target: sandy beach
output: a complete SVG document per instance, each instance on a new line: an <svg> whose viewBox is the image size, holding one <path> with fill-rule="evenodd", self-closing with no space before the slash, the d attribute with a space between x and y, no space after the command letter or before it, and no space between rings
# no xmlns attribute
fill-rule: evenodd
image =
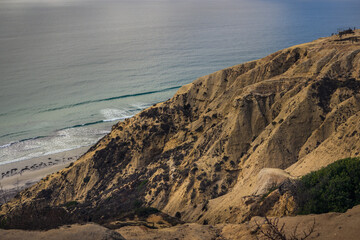
<svg viewBox="0 0 360 240"><path fill-rule="evenodd" d="M50 174L58 171L64 168L76 160L90 148L88 147L82 147L75 149L71 150L54 154L38 157L16 162L0 165L0 204L1 204L7 201L11 198L16 195L16 193L34 184L40 180L44 177Z"/></svg>

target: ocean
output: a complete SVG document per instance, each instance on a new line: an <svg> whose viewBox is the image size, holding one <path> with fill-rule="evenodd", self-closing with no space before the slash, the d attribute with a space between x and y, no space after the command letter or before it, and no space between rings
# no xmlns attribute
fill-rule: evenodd
<svg viewBox="0 0 360 240"><path fill-rule="evenodd" d="M180 86L187 84L199 77L230 66L260 58L283 48L331 35L341 28L358 27L360 22L360 1L319 0L171 0L5 0L0 1L0 164L12 162L91 145L107 133L116 122L132 116L147 107L170 98Z"/></svg>

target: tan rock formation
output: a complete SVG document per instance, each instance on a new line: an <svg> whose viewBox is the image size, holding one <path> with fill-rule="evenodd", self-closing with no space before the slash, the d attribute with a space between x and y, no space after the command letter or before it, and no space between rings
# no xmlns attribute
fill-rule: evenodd
<svg viewBox="0 0 360 240"><path fill-rule="evenodd" d="M270 190L269 189L277 187L283 183L288 179L292 178L287 172L281 169L271 168L262 168L258 174L257 180L256 184L258 185L255 187L254 193L255 195L259 195L266 194L266 192Z"/></svg>
<svg viewBox="0 0 360 240"><path fill-rule="evenodd" d="M10 227L35 228L42 224L46 227L69 222L92 221L101 223L116 220L138 205L155 207L172 216L179 211L182 220L190 222L229 223L242 222L252 216L253 206L249 195L262 193L266 187L260 187L256 184L258 175L265 168L279 168L294 176L299 176L320 168L340 158L360 156L360 44L333 36L279 51L259 60L237 65L200 78L182 88L168 101L157 104L114 126L111 132L96 144L72 166L48 177L28 190L22 192L20 196L1 208L1 214L5 214ZM34 211L38 213L34 224L21 216L34 216ZM76 201L76 206L65 208L71 201ZM360 32L356 31L355 37L360 37Z"/></svg>

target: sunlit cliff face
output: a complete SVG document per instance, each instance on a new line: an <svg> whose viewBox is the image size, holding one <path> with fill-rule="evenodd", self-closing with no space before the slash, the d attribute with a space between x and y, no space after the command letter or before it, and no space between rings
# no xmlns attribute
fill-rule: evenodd
<svg viewBox="0 0 360 240"><path fill-rule="evenodd" d="M280 178L285 179L302 175L325 166L334 161L349 156L356 156L359 152L360 90L360 52L358 43L337 36L333 36L281 50L261 59L234 66L197 79L192 83L184 86L170 99L146 109L133 117L113 126L111 132L90 148L88 152L71 166L49 177L22 193L2 209L12 227L25 228L35 228L39 225L48 228L66 223L90 221L106 224L122 218L143 208L153 207L172 216L181 211L181 217L183 221L216 223L227 222L238 223L249 219L254 215L272 213L281 215L279 209L284 207L284 198L290 198L286 192L279 193L264 206L259 194L265 192L263 184L258 182L259 174L270 168L262 181L270 184ZM32 216L33 209L37 209L36 224L23 218L24 214ZM358 30L353 37L360 39Z"/></svg>

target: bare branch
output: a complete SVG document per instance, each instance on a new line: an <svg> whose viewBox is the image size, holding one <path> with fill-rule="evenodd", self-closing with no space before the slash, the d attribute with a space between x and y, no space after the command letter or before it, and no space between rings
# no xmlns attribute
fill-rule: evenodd
<svg viewBox="0 0 360 240"><path fill-rule="evenodd" d="M296 225L289 237L286 236L285 231L285 223L283 223L280 227L279 222L279 218L270 219L265 216L265 219L263 224L259 224L256 220L255 223L261 235L263 235L266 239L273 240L303 240L307 238L314 232L315 228L315 218L312 225L312 226L309 227L307 231L305 229L303 232L303 237L299 237L297 236L298 226L299 224Z"/></svg>

